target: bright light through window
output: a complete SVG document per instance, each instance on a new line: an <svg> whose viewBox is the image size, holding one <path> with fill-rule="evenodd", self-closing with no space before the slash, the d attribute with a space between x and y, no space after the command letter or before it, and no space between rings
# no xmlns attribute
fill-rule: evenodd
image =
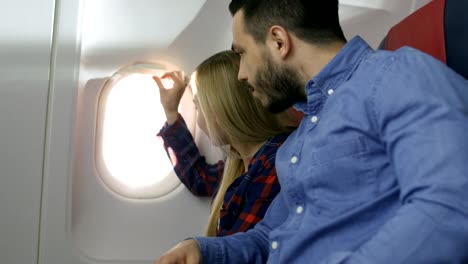
<svg viewBox="0 0 468 264"><path fill-rule="evenodd" d="M170 191L180 184L176 176L171 174L172 170L172 165L163 147L163 141L156 136L166 120L163 108L160 102L158 86L152 78L153 75L161 76L164 72L163 70L147 70L148 64L139 64L122 70L110 78L103 90L99 104L97 140L97 165L103 180L114 190L129 197L144 198L157 197ZM174 86L171 79L161 79L166 88Z"/></svg>
<svg viewBox="0 0 468 264"><path fill-rule="evenodd" d="M120 80L112 89L107 98L103 129L103 159L110 173L119 181L131 188L139 188L156 184L171 171L172 166L162 145L156 134L165 122L165 114L159 101L158 88L151 76L144 74L133 74Z"/></svg>

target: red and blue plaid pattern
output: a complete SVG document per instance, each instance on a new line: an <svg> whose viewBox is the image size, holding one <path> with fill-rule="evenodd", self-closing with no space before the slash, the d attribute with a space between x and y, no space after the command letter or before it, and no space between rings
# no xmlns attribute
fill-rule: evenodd
<svg viewBox="0 0 468 264"><path fill-rule="evenodd" d="M275 162L276 152L289 134L280 134L269 139L258 151L251 160L248 171L239 176L228 188L224 197L224 202L221 210L217 236L229 235L238 232L244 232L254 227L264 216L270 204L281 189L276 175ZM158 134L164 141L164 146L173 165L177 175L184 185L194 194L200 196L212 196L216 194L224 170L224 162L219 160L217 164L207 164L205 159L200 153L181 115L173 125L165 125Z"/></svg>

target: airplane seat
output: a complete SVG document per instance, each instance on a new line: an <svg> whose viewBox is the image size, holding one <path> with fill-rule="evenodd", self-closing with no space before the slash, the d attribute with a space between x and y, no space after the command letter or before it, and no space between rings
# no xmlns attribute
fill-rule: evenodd
<svg viewBox="0 0 468 264"><path fill-rule="evenodd" d="M443 62L460 74L466 79L468 79L468 17L465 13L468 9L468 0L434 0L413 13L391 28L380 45L378 49L395 50L403 46L410 46L429 54Z"/></svg>

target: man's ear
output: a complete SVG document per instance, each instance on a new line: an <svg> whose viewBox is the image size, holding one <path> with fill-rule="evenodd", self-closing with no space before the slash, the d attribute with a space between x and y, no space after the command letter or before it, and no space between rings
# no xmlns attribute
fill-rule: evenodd
<svg viewBox="0 0 468 264"><path fill-rule="evenodd" d="M270 48L271 52L282 59L286 58L289 54L291 51L291 38L289 33L285 28L276 25L271 27L269 31L266 39L267 43L267 46Z"/></svg>

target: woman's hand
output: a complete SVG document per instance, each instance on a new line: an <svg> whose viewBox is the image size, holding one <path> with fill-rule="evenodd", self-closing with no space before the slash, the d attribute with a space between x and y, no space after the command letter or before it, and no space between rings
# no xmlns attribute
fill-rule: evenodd
<svg viewBox="0 0 468 264"><path fill-rule="evenodd" d="M154 76L153 77L159 88L160 98L161 103L164 109L168 124L173 124L177 120L178 116L178 107L180 103L182 97L189 82L189 78L184 76L183 72L177 71L165 73L161 78ZM161 80L161 79L170 78L174 83L173 88L165 88Z"/></svg>

